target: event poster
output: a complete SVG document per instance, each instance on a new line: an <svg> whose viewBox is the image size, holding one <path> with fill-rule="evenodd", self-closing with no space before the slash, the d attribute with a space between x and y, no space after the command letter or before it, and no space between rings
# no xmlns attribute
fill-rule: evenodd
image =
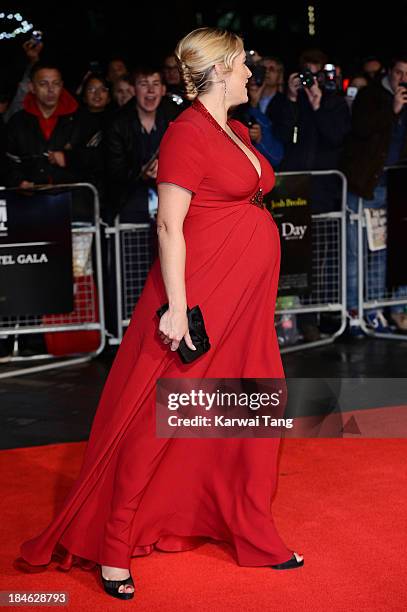
<svg viewBox="0 0 407 612"><path fill-rule="evenodd" d="M71 235L71 192L61 192L57 194L27 193L6 190L0 192L0 316L17 315L37 315L72 312L73 306L72 242Z"/></svg>
<svg viewBox="0 0 407 612"><path fill-rule="evenodd" d="M306 295L311 291L312 275L312 246L310 200L311 184L309 173L308 174L290 175L276 176L276 183L274 189L265 196L265 204L272 215L279 229L281 245L281 263L280 272L279 295Z"/></svg>
<svg viewBox="0 0 407 612"><path fill-rule="evenodd" d="M387 170L387 286L390 288L403 285L407 285L407 242L406 238L407 234L407 167L400 167Z"/></svg>

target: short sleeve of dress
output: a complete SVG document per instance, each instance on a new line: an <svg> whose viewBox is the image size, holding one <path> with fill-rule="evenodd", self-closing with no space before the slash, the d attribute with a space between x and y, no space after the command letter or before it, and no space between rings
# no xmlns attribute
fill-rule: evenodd
<svg viewBox="0 0 407 612"><path fill-rule="evenodd" d="M205 139L204 134L200 128L189 121L179 120L170 124L165 133L161 141L158 158L157 184L164 182L172 183L185 188L196 193L201 182L205 175L206 170L205 147Z"/></svg>

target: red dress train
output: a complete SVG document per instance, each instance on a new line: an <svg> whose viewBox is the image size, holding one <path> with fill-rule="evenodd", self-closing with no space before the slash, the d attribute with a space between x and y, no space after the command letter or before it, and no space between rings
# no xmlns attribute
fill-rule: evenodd
<svg viewBox="0 0 407 612"><path fill-rule="evenodd" d="M198 100L169 125L161 144L157 182L171 182L192 191L193 195L183 228L186 244L186 292L188 305L200 304L212 348L194 362L185 365L158 337L158 319L154 312L167 300L158 258L154 262L108 377L93 423L80 474L54 519L40 534L21 544L21 556L32 565L48 564L56 550L66 555L60 565L68 570L74 560L84 567L96 564L128 568L131 557L148 554L154 549L177 551L189 549L207 538L232 544L238 564L244 566L262 566L281 563L291 558L293 553L284 543L276 530L271 513L271 502L276 485L279 438L162 439L155 437L155 392L157 378L261 378L284 377L274 324L274 314L280 263L280 247L278 230L269 211L250 202L261 187L263 193L271 190L276 179L268 162L251 144L247 128L234 119L228 124L258 158L261 165L260 178L250 159L216 122Z"/></svg>

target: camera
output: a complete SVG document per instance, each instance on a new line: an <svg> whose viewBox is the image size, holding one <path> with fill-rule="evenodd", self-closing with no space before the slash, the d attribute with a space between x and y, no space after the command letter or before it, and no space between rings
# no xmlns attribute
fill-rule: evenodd
<svg viewBox="0 0 407 612"><path fill-rule="evenodd" d="M255 55L255 50L247 50L246 53L246 62L252 74L251 78L253 79L258 87L260 87L263 85L266 73L265 67L260 65L253 60L253 56Z"/></svg>
<svg viewBox="0 0 407 612"><path fill-rule="evenodd" d="M309 68L305 68L297 75L303 88L311 88L315 82L313 77L316 77L317 81L321 88L328 92L336 92L338 88L337 81L337 77L335 65L330 63L326 63L324 68L316 73L313 73Z"/></svg>
<svg viewBox="0 0 407 612"><path fill-rule="evenodd" d="M314 84L314 75L309 68L305 68L300 72L298 73L297 77L299 78L301 86L304 88L311 88Z"/></svg>
<svg viewBox="0 0 407 612"><path fill-rule="evenodd" d="M253 78L257 86L260 87L263 85L265 78L266 70L264 66L254 64L248 67L250 69L252 73L252 77L250 78Z"/></svg>
<svg viewBox="0 0 407 612"><path fill-rule="evenodd" d="M328 92L337 92L337 78L335 65L329 63L324 66L323 70L318 73L318 80L323 88Z"/></svg>
<svg viewBox="0 0 407 612"><path fill-rule="evenodd" d="M178 94L172 92L168 92L167 95L168 98L174 103L179 106L183 104L184 103L184 99Z"/></svg>
<svg viewBox="0 0 407 612"><path fill-rule="evenodd" d="M250 128L257 124L258 123L256 119L248 112L245 112L245 113L241 115L240 119L243 124L247 127Z"/></svg>

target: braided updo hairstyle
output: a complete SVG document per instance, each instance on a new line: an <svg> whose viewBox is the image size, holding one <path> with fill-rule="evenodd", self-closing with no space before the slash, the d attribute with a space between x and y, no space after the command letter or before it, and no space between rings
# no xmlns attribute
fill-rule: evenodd
<svg viewBox="0 0 407 612"><path fill-rule="evenodd" d="M175 50L175 54L180 72L185 88L185 94L188 100L194 100L198 94L208 90L213 80L209 78L215 64L223 63L224 67L227 72L232 70L232 62L244 48L243 41L237 34L228 31L215 28L203 27L194 30L179 41Z"/></svg>

